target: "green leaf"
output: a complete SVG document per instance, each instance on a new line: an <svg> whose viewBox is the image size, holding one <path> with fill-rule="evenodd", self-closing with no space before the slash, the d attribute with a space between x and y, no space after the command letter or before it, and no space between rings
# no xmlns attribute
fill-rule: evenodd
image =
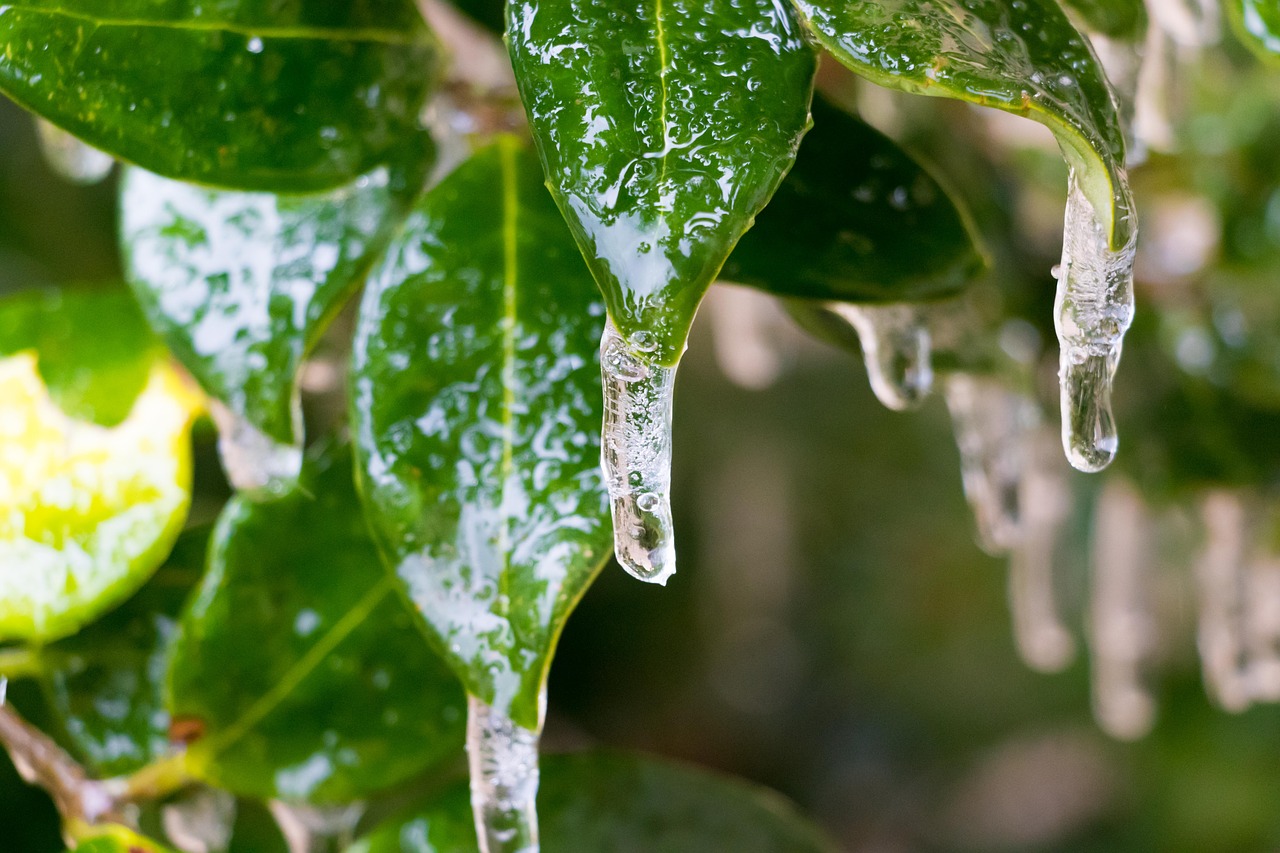
<svg viewBox="0 0 1280 853"><path fill-rule="evenodd" d="M140 835L123 826L111 824L91 827L84 830L82 834L89 837L78 844L71 853L175 853L171 849L153 840Z"/></svg>
<svg viewBox="0 0 1280 853"><path fill-rule="evenodd" d="M321 0L272 3L123 0L28 0L0 7L0 89L18 103L107 153L165 176L242 189L307 191L337 186L392 160L419 161L430 146L417 118L436 76L437 47L411 0L344 3Z"/></svg>
<svg viewBox="0 0 1280 853"><path fill-rule="evenodd" d="M816 58L789 6L770 0L711 0L699 3L601 4L592 0L526 0L508 3L508 37L514 69L552 191L605 297L612 320L626 339L642 331L656 338L659 363L672 366L682 353L697 304L739 238L768 200L792 162L807 123Z"/></svg>
<svg viewBox="0 0 1280 853"><path fill-rule="evenodd" d="M210 190L166 179L135 168L126 171L121 190L121 237L128 278L148 317L172 350L208 393L275 441L287 445L300 443L296 380L303 358L317 342L330 320L363 279L421 188L421 174L410 176L382 168L336 191L320 195L294 196Z"/></svg>
<svg viewBox="0 0 1280 853"><path fill-rule="evenodd" d="M45 642L73 633L132 594L160 565L183 525L191 497L190 425L199 401L155 345L124 293L108 296L21 298L0 302L0 321L8 357L0 357L0 574L0 638ZM114 422L123 402L129 414L112 427L74 418L68 412ZM40 371L49 376L56 402Z"/></svg>
<svg viewBox="0 0 1280 853"><path fill-rule="evenodd" d="M540 728L542 688L560 631L574 606L610 553L610 524L599 466L601 411L597 344L603 325L603 305L558 212L547 194L535 156L512 137L504 137L466 162L425 196L366 289L356 336L352 414L368 508L380 542L450 664L470 692L531 730Z"/></svg>
<svg viewBox="0 0 1280 853"><path fill-rule="evenodd" d="M356 499L348 449L327 451L307 461L300 490L267 505L236 497L227 505L215 530L207 575L180 620L168 668L169 705L175 729L193 741L187 750L188 768L201 779L245 796L325 803L358 799L461 753L464 699L455 679L430 650L410 608L383 567Z"/></svg>
<svg viewBox="0 0 1280 853"><path fill-rule="evenodd" d="M1064 5L1070 10L1076 12L1089 30L1110 38L1132 41L1140 41L1148 26L1148 17L1145 5L1141 0L1064 0Z"/></svg>
<svg viewBox="0 0 1280 853"><path fill-rule="evenodd" d="M802 144L794 166L751 230L744 235L720 274L722 279L756 287L773 295L856 302L903 302L941 298L955 294L984 263L970 222L940 184L893 141L858 119L818 98L813 103L814 127Z"/></svg>
<svg viewBox="0 0 1280 853"><path fill-rule="evenodd" d="M605 753L544 757L538 803L544 852L606 851L610 853L707 853L712 850L739 853L833 853L838 847L798 814L792 805L770 791L709 772L653 759ZM474 853L477 844L465 787L459 785L416 814L384 825L349 849L348 853Z"/></svg>
<svg viewBox="0 0 1280 853"><path fill-rule="evenodd" d="M71 637L57 642L39 652L41 680L45 695L74 751L98 777L124 776L172 753L169 718L164 702L164 679L170 644L176 632L178 612L203 572L209 535L207 528L183 533L165 564L145 586L114 611Z"/></svg>
<svg viewBox="0 0 1280 853"><path fill-rule="evenodd" d="M1280 4L1274 0L1229 0L1226 4L1228 16L1241 40L1257 55L1272 62L1280 60Z"/></svg>
<svg viewBox="0 0 1280 853"><path fill-rule="evenodd" d="M874 2L835 0L794 0L820 42L846 67L878 84L920 94L960 99L1026 116L1046 125L1053 133L1115 248L1125 246L1133 232L1132 202L1124 174L1125 144L1115 102L1095 54L1054 0L881 0Z"/></svg>

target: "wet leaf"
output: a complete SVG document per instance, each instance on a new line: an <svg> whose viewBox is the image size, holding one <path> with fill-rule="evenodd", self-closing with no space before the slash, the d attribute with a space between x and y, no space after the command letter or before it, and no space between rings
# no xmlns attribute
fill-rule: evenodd
<svg viewBox="0 0 1280 853"><path fill-rule="evenodd" d="M1259 56L1273 62L1280 61L1280 4L1273 0L1228 0L1225 5L1228 17L1243 42Z"/></svg>
<svg viewBox="0 0 1280 853"><path fill-rule="evenodd" d="M80 842L70 853L175 853L171 849L153 840L140 835L123 826L113 824L96 826L83 831L84 835L93 836Z"/></svg>
<svg viewBox="0 0 1280 853"><path fill-rule="evenodd" d="M1124 247L1133 231L1132 204L1124 176L1125 148L1116 105L1100 65L1084 37L1076 31L1054 0L885 0L878 2L832 0L795 0L821 44L850 69L880 85L926 95L960 99L1026 116L1046 125L1054 133L1070 166L1077 172L1081 188L1110 234L1112 247Z"/></svg>
<svg viewBox="0 0 1280 853"><path fill-rule="evenodd" d="M296 383L299 366L337 311L360 283L421 187L421 177L382 168L328 194L291 196L212 190L164 178L138 169L127 170L121 188L121 236L129 281L154 327L164 336L170 348L210 394L274 440L285 445L301 442Z"/></svg>
<svg viewBox="0 0 1280 853"><path fill-rule="evenodd" d="M178 612L203 573L209 530L203 529L183 533L162 568L141 589L118 608L76 634L39 651L42 686L49 704L76 755L99 777L123 776L171 753L170 722L164 702L164 679L170 644L176 631Z"/></svg>
<svg viewBox="0 0 1280 853"><path fill-rule="evenodd" d="M857 302L893 302L935 299L955 294L984 263L971 225L944 188L891 139L819 97L813 103L814 127L803 141L795 165L751 230L744 235L720 274L720 278L756 287L773 295Z"/></svg>
<svg viewBox="0 0 1280 853"><path fill-rule="evenodd" d="M245 796L315 802L344 802L363 797L460 753L465 705L458 683L431 651L410 607L383 566L355 497L349 451L344 447L308 459L300 489L270 505L236 497L227 505L214 532L207 575L181 617L167 675L173 737L191 741L187 754L189 769L207 782Z"/></svg>
<svg viewBox="0 0 1280 853"><path fill-rule="evenodd" d="M600 404L598 350L604 306L542 181L537 159L513 138L505 137L472 157L424 197L366 290L356 337L352 415L370 517L386 552L450 664L472 694L507 712L526 729L540 726L540 695L558 636L570 612L610 553L611 536L599 462Z"/></svg>
<svg viewBox="0 0 1280 853"><path fill-rule="evenodd" d="M0 302L0 328L4 333L0 362L0 638L44 642L71 634L132 594L162 563L185 520L191 493L190 423L199 401L154 343L126 293L109 295L17 298ZM115 422L123 407L128 416L108 427L100 422Z"/></svg>
<svg viewBox="0 0 1280 853"><path fill-rule="evenodd" d="M689 0L653 5L631 5L590 0L523 0L508 4L508 38L516 76L553 193L608 303L610 316L625 338L642 330L658 338L657 358L664 365L674 364L681 354L697 305L737 241L772 194L791 163L806 126L816 60L789 5L768 0Z"/></svg>
<svg viewBox="0 0 1280 853"><path fill-rule="evenodd" d="M538 801L543 849L547 853L576 853L580 851L608 851L612 853L706 853L711 850L739 853L833 853L838 849L779 796L767 790L715 774L654 759L604 753L544 757ZM390 822L353 846L347 853L473 853L477 845L465 786L458 786L413 816Z"/></svg>
<svg viewBox="0 0 1280 853"><path fill-rule="evenodd" d="M1 90L18 103L111 155L170 177L242 189L301 191L335 187L388 161L419 161L430 144L417 118L436 76L437 46L411 0L350 3L310 0L288 3L156 3L145 0L32 0L0 7Z"/></svg>
<svg viewBox="0 0 1280 853"><path fill-rule="evenodd" d="M1140 0L1064 0L1064 6L1077 13L1090 31L1112 38L1133 41L1140 41L1148 24L1148 17L1144 3Z"/></svg>

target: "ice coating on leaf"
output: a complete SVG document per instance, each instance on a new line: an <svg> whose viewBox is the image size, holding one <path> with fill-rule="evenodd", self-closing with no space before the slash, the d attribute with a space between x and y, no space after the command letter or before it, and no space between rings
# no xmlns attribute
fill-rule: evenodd
<svg viewBox="0 0 1280 853"><path fill-rule="evenodd" d="M1145 735L1154 723L1155 702L1143 680L1142 666L1150 651L1153 639L1146 580L1146 562L1150 541L1147 513L1139 495L1123 480L1116 478L1106 484L1095 507L1092 549L1092 586L1088 624L1091 650L1094 715L1102 728L1117 739L1134 740Z"/></svg>
<svg viewBox="0 0 1280 853"><path fill-rule="evenodd" d="M507 715L474 697L468 697L467 747L472 807L481 853L539 853L539 838L536 798L539 782L539 733L520 726Z"/></svg>
<svg viewBox="0 0 1280 853"><path fill-rule="evenodd" d="M948 375L944 383L944 395L953 423L960 456L964 492L974 514L981 547L992 555L1005 554L1019 542L1022 531L1022 509L1020 492L1029 464L1028 442L1039 421L1038 409L1031 398L1008 387L998 379L957 373Z"/></svg>
<svg viewBox="0 0 1280 853"><path fill-rule="evenodd" d="M1055 301L1055 325L1060 347L1060 370L1062 430L1063 445L1069 462L1080 471L1093 472L1103 469L1112 461L1119 446L1111 401L1112 385L1121 354L1123 337L1134 317L1133 266L1136 247L1136 228L1130 228L1128 241L1119 249L1112 249L1096 212L1081 190L1074 170L1069 180L1064 227L1062 262L1057 271L1058 285Z"/></svg>
<svg viewBox="0 0 1280 853"><path fill-rule="evenodd" d="M43 119L37 118L36 125L41 152L50 168L68 181L79 184L93 184L104 180L110 172L115 162L111 156L81 141L72 135Z"/></svg>
<svg viewBox="0 0 1280 853"><path fill-rule="evenodd" d="M615 553L623 568L640 580L665 585L676 569L670 495L672 453L671 425L676 367L662 367L649 357L653 346L639 332L629 344L608 321L601 342L601 370L604 392L604 413L601 443L601 460L612 507ZM640 337L640 347L633 342Z"/></svg>
<svg viewBox="0 0 1280 853"><path fill-rule="evenodd" d="M285 494L296 484L302 468L303 450L299 444L284 444L268 436L243 417L215 401L209 408L218 429L218 451L226 475L233 488L251 497L267 499Z"/></svg>
<svg viewBox="0 0 1280 853"><path fill-rule="evenodd" d="M870 384L878 400L890 410L901 411L919 406L932 390L933 382L931 336L919 307L905 304L867 305L834 302L827 305L828 309L848 322L856 329L860 340Z"/></svg>

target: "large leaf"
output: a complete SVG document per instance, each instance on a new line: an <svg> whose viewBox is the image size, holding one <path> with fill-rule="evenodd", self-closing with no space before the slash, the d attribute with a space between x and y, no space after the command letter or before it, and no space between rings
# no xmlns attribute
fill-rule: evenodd
<svg viewBox="0 0 1280 853"><path fill-rule="evenodd" d="M183 524L190 500L191 456L188 431L199 399L166 361L125 293L105 296L23 297L0 304L0 328L7 334L0 351L14 354L0 358L0 638L42 642L70 634L134 592L162 562ZM75 417L114 422L123 408L128 415L111 427Z"/></svg>
<svg viewBox="0 0 1280 853"><path fill-rule="evenodd" d="M285 445L299 443L296 379L304 355L314 346L330 319L361 281L421 187L420 174L379 169L338 190L321 195L295 196L208 190L132 168L126 172L121 191L121 236L130 282L151 321L176 355L210 394L275 441Z"/></svg>
<svg viewBox="0 0 1280 853"><path fill-rule="evenodd" d="M206 578L181 618L167 673L175 736L190 740L186 760L193 773L216 785L246 796L318 802L342 802L360 798L460 753L465 705L458 683L429 648L410 608L383 567L356 499L348 450L315 456L304 469L301 489L275 502L263 505L238 497L229 502L215 530Z"/></svg>
<svg viewBox="0 0 1280 853"><path fill-rule="evenodd" d="M1114 100L1096 56L1054 0L882 0L878 2L846 2L842 0L794 0L821 42L845 66L879 84L927 95L961 99L1023 115L1043 123L1053 131L1084 192L1116 249L1126 245L1136 225L1123 168L1125 161L1124 139Z"/></svg>
<svg viewBox="0 0 1280 853"><path fill-rule="evenodd" d="M318 0L272 3L128 0L30 0L0 7L0 90L21 104L107 153L167 176L244 189L309 190L338 186L389 160L418 160L430 144L417 119L435 78L437 46L411 0L364 0L347 3Z"/></svg>
<svg viewBox="0 0 1280 853"><path fill-rule="evenodd" d="M568 615L609 554L610 531L599 463L600 398L597 345L605 313L589 275L543 183L537 159L513 138L505 137L472 157L424 197L366 291L355 343L353 417L368 507L381 543L448 660L470 692L532 730L540 726L540 697L556 642Z"/></svg>
<svg viewBox="0 0 1280 853"><path fill-rule="evenodd" d="M687 0L641 4L594 0L522 0L508 4L508 38L516 76L553 193L604 294L614 323L626 339L641 331L654 337L658 362L673 365L681 355L697 304L737 241L767 201L791 164L807 122L816 59L788 5L770 0Z"/></svg>
<svg viewBox="0 0 1280 853"><path fill-rule="evenodd" d="M893 141L853 116L817 97L813 104L814 127L802 144L794 166L752 229L744 235L722 270L720 278L756 287L774 295L858 302L900 302L925 300L954 295L983 264L971 225L941 185Z"/></svg>
<svg viewBox="0 0 1280 853"><path fill-rule="evenodd" d="M834 853L836 846L800 816L791 805L772 792L708 772L651 759L603 753L545 757L538 800L542 831L542 849L548 853L578 853L582 851L617 853L709 853L716 850L737 853ZM477 842L464 787L459 785L414 815L389 822L353 846L347 853L474 853Z"/></svg>

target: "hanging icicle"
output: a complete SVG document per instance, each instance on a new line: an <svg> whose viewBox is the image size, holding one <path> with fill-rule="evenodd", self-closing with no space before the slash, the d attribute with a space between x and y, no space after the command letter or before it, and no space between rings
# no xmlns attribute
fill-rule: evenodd
<svg viewBox="0 0 1280 853"><path fill-rule="evenodd" d="M472 806L481 853L538 853L539 843L536 798L539 782L539 733L522 727L501 711L474 697L468 697L467 746Z"/></svg>
<svg viewBox="0 0 1280 853"><path fill-rule="evenodd" d="M917 306L904 304L870 305L832 302L826 308L851 324L858 333L871 386L877 398L886 407L896 411L902 411L919 406L932 390L931 335L924 321L922 310Z"/></svg>

